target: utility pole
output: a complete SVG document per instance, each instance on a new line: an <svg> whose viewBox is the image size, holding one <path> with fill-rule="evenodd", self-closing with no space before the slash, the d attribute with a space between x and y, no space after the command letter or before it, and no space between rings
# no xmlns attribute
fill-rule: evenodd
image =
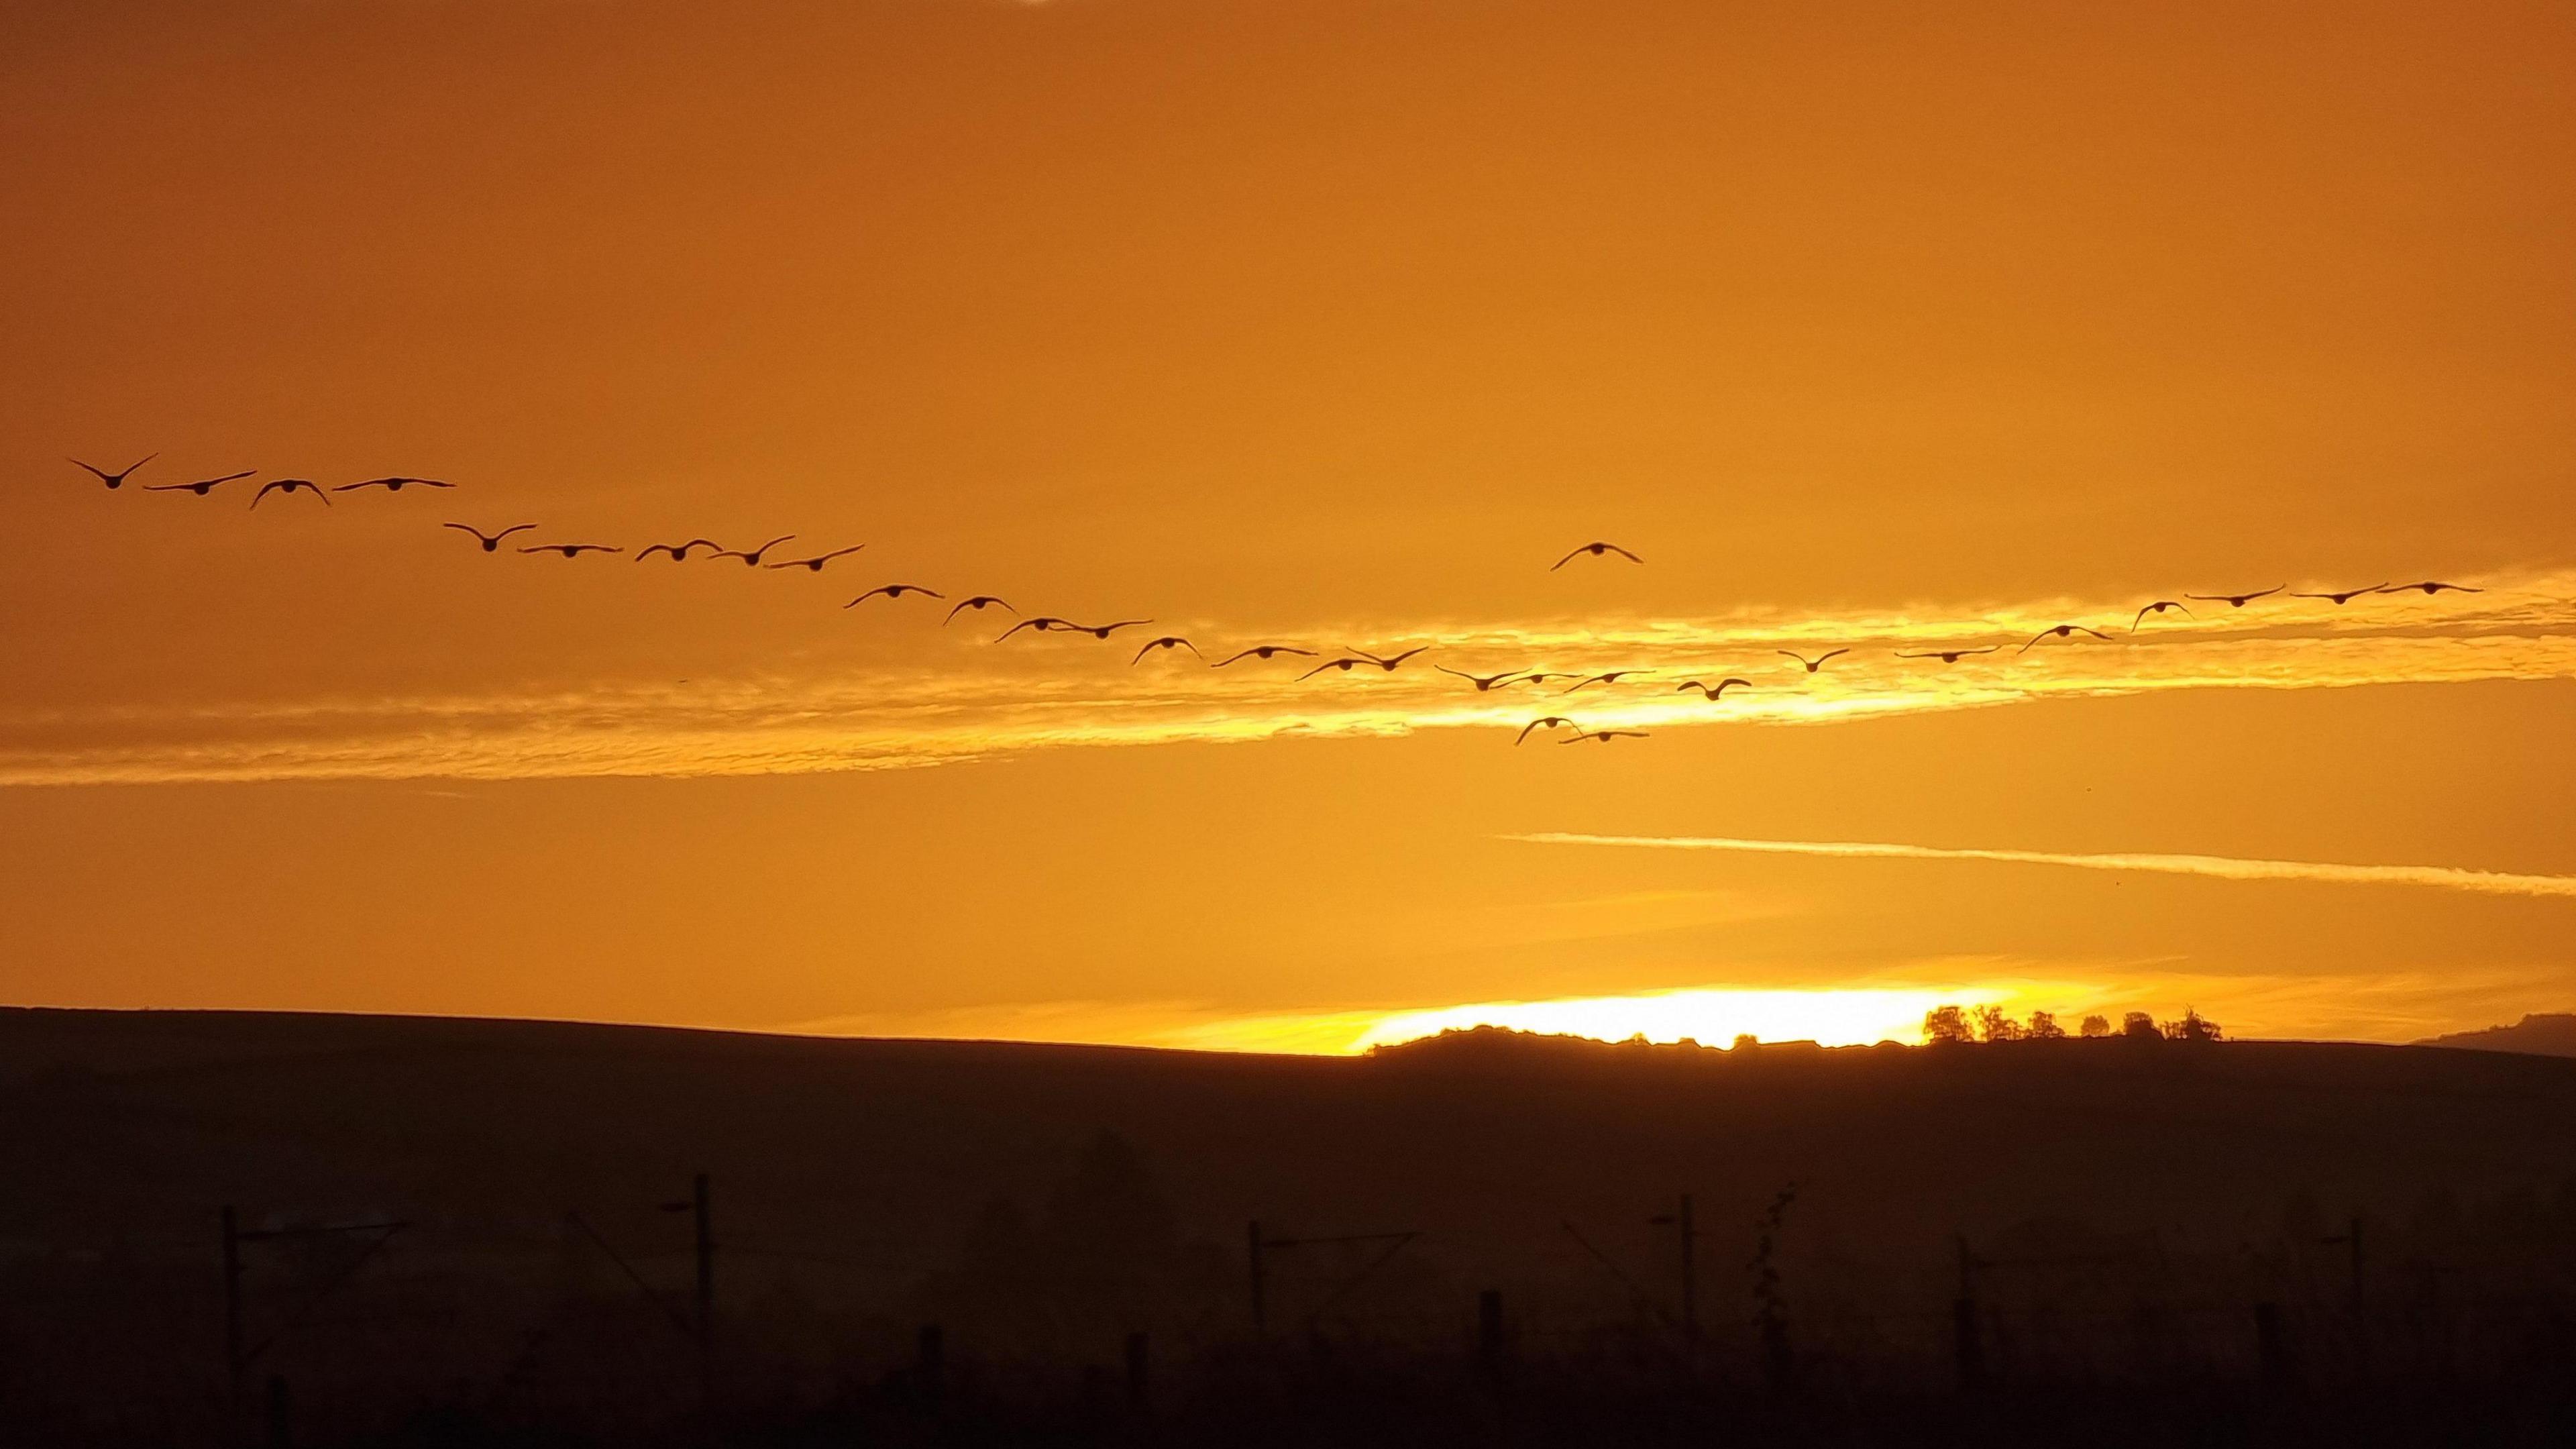
<svg viewBox="0 0 2576 1449"><path fill-rule="evenodd" d="M1680 1243L1680 1300L1682 1328L1686 1343L1695 1345L1699 1336L1696 1281L1696 1234L1692 1194L1684 1193L1680 1198L1678 1214L1658 1215L1648 1220L1652 1226L1673 1225L1678 1227Z"/></svg>
<svg viewBox="0 0 2576 1449"><path fill-rule="evenodd" d="M695 1175L691 1200L661 1204L665 1212L689 1212L693 1215L696 1276L691 1326L698 1352L703 1403L712 1403L715 1397L714 1314L714 1267L715 1243L712 1230L710 1176L702 1171Z"/></svg>
<svg viewBox="0 0 2576 1449"><path fill-rule="evenodd" d="M221 1210L222 1254L228 1406L225 1442L232 1442L238 1434L243 1407L242 1394L246 1361L242 1327L242 1270L236 1208L226 1203Z"/></svg>
<svg viewBox="0 0 2576 1449"><path fill-rule="evenodd" d="M1963 1234L1956 1238L1960 1290L1954 1302L1954 1346L1959 1387L1964 1391L1982 1387L1984 1375L1981 1334L1975 1296L1974 1272L1976 1261Z"/></svg>
<svg viewBox="0 0 2576 1449"><path fill-rule="evenodd" d="M2347 1234L2324 1239L2325 1244L2346 1244L2349 1253L2350 1301L2353 1324L2354 1361L2358 1376L2366 1381L2370 1375L2369 1329L2366 1313L2363 1223L2361 1216L2357 1213L2349 1220Z"/></svg>
<svg viewBox="0 0 2576 1449"><path fill-rule="evenodd" d="M695 1225L696 1275L696 1309L702 1381L706 1398L711 1402L714 1397L714 1260L715 1246L712 1229L709 1175L702 1171L695 1176L693 1198Z"/></svg>
<svg viewBox="0 0 2576 1449"><path fill-rule="evenodd" d="M1266 1341L1266 1322L1264 1264L1264 1241L1260 1222L1256 1219L1249 1222L1247 1234L1251 1316L1256 1341Z"/></svg>

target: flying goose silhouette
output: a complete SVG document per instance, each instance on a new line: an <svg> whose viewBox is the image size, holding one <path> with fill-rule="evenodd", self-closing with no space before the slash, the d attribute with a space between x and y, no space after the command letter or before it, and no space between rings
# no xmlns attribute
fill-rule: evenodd
<svg viewBox="0 0 2576 1449"><path fill-rule="evenodd" d="M1563 746L1590 741L1605 742L1621 738L1645 738L1649 735L1643 731L1610 729L1584 732L1557 742Z"/></svg>
<svg viewBox="0 0 2576 1449"><path fill-rule="evenodd" d="M2053 636L2063 638L2071 637L2074 633L2081 632L2108 643L2110 636L2089 627L2070 623L2062 623L2044 630L2030 639L2017 652L2025 652L2046 638Z"/></svg>
<svg viewBox="0 0 2576 1449"><path fill-rule="evenodd" d="M572 559L583 553L592 552L615 554L624 552L623 547L580 543L567 544L545 544L521 547L518 551L524 553L555 553L567 559Z"/></svg>
<svg viewBox="0 0 2576 1449"><path fill-rule="evenodd" d="M458 486L450 482L426 478L402 476L390 476L339 485L332 490L336 492L356 491L371 488L382 488L391 493L398 493L408 485L436 489L452 489Z"/></svg>
<svg viewBox="0 0 2576 1449"><path fill-rule="evenodd" d="M943 627L954 619L960 611L973 610L979 612L989 607L997 606L1016 614L1016 609L998 596L976 595L963 600L954 605L943 620Z"/></svg>
<svg viewBox="0 0 2576 1449"><path fill-rule="evenodd" d="M898 601L907 594L919 594L936 599L945 599L944 594L920 585L904 583L894 583L876 587L862 594L843 606L845 609L855 607L871 598L881 595Z"/></svg>
<svg viewBox="0 0 2576 1449"><path fill-rule="evenodd" d="M1838 647L1811 660L1793 651L1778 648L1775 652L1798 661L1810 675L1817 673L1823 664L1836 656L1850 652L1849 647Z"/></svg>
<svg viewBox="0 0 2576 1449"><path fill-rule="evenodd" d="M1222 668L1245 658L1255 658L1266 661L1279 654L1286 654L1304 657L1316 657L1315 651L1284 645L1263 645L1245 649L1210 667Z"/></svg>
<svg viewBox="0 0 2576 1449"><path fill-rule="evenodd" d="M258 470L254 469L193 482L156 485L145 485L145 491L188 491L200 497L208 496L214 488L222 484L253 476Z"/></svg>
<svg viewBox="0 0 2576 1449"><path fill-rule="evenodd" d="M1638 669L1622 669L1587 676L1560 693L1569 694L1592 684L1614 684L1622 678L1646 672Z"/></svg>
<svg viewBox="0 0 2576 1449"><path fill-rule="evenodd" d="M2429 596L2447 591L2474 593L2486 591L2481 587L2466 586L2440 581L2427 580L2413 583L2384 586L2384 592L2399 593L2411 590L2418 591Z"/></svg>
<svg viewBox="0 0 2576 1449"><path fill-rule="evenodd" d="M2235 608L2242 608L2251 601L2282 592L2286 585L2276 585L2271 588L2234 594L2207 594L2187 593L2184 597L2193 601L2224 602Z"/></svg>
<svg viewBox="0 0 2576 1449"><path fill-rule="evenodd" d="M1714 701L1722 697L1729 687L1752 687L1750 680L1739 677L1726 677L1713 687L1697 680L1686 681L1677 686L1675 692L1680 692L1696 689L1700 690L1708 700Z"/></svg>
<svg viewBox="0 0 2576 1449"><path fill-rule="evenodd" d="M2166 599L2160 599L2151 602L2142 607L2133 619L2132 632L2137 632L2145 617L2150 614L2160 615L2169 610L2178 610L2184 613L2187 618L2196 617L2185 605L2178 601Z"/></svg>
<svg viewBox="0 0 2576 1449"><path fill-rule="evenodd" d="M454 522L449 522L441 525L446 528L467 532L478 540L483 552L496 553L503 540L517 532L535 529L537 524L524 524L512 526L493 534L486 534L470 525Z"/></svg>
<svg viewBox="0 0 2576 1449"><path fill-rule="evenodd" d="M66 459L99 478L109 490L119 489L131 474L158 456L157 451L122 470L113 473L75 458Z"/></svg>
<svg viewBox="0 0 2576 1449"><path fill-rule="evenodd" d="M664 543L648 545L635 554L635 561L640 562L657 554L666 554L674 561L686 561L691 550L701 546L714 550L721 551L722 546L715 541L699 537L677 544Z"/></svg>
<svg viewBox="0 0 2576 1449"><path fill-rule="evenodd" d="M1158 649L1188 648L1194 656L1204 658L1187 639L1179 636L1161 636L1145 643L1131 661L1131 665L1141 662L1145 655Z"/></svg>
<svg viewBox="0 0 2576 1449"><path fill-rule="evenodd" d="M2389 587L2384 580L2381 584L2346 590L2311 593L2295 592L2290 596L2297 598L2330 600L2334 604L2341 607L2357 596L2378 592Z"/></svg>
<svg viewBox="0 0 2576 1449"><path fill-rule="evenodd" d="M1507 671L1498 674L1482 676L1441 666L1434 666L1438 670L1469 681L1478 692L1486 692L1496 687L1518 682L1518 671Z"/></svg>
<svg viewBox="0 0 2576 1449"><path fill-rule="evenodd" d="M1575 721L1565 717L1550 715L1530 722L1522 728L1515 740L1516 746L1524 742L1528 734L1539 728L1558 728L1562 727L1581 728Z"/></svg>
<svg viewBox="0 0 2576 1449"><path fill-rule="evenodd" d="M257 492L250 507L254 510L264 498L273 492L290 494L300 490L308 492L329 506L330 498L322 488L309 479L291 478L266 482Z"/></svg>
<svg viewBox="0 0 2576 1449"><path fill-rule="evenodd" d="M1605 541L1594 541L1576 548L1561 558L1551 566L1551 571L1559 570L1577 557L1588 555L1598 557L1608 553L1615 553L1632 563L1642 564L1642 559L1631 551Z"/></svg>
<svg viewBox="0 0 2576 1449"><path fill-rule="evenodd" d="M1989 645L1984 647L1912 652L1899 651L1896 657L1908 659L1936 658L1945 663L1955 663L1962 657L1995 652L2000 645Z"/></svg>
<svg viewBox="0 0 2576 1449"><path fill-rule="evenodd" d="M772 569L803 567L812 572L820 573L830 561L862 550L866 545L861 543L810 557L776 562L765 565Z"/></svg>
<svg viewBox="0 0 2576 1449"><path fill-rule="evenodd" d="M791 533L772 539L755 549L745 551L719 548L708 556L712 558L734 558L742 560L747 567L759 567L766 552L796 536Z"/></svg>

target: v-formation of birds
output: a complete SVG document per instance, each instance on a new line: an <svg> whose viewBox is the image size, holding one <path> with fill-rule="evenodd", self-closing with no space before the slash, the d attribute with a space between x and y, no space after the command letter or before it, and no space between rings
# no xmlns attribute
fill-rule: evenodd
<svg viewBox="0 0 2576 1449"><path fill-rule="evenodd" d="M769 539L755 548L733 549L705 537L643 545L631 555L636 563L659 557L685 563L702 550L705 558L776 570L802 568L817 574L867 547L856 543L806 556L771 560L768 555L796 539L793 533ZM1106 641L1121 630L1149 625L1152 619L1128 619L1093 625L1051 615L1025 616L1000 596L979 593L958 601L945 611L942 625L953 624L960 614L999 608L1017 620L992 642L1000 643L1024 631L1082 634ZM454 490L453 481L392 474L328 486L306 478L276 478L259 483L248 506L254 510L273 495L305 493L330 507L333 495L379 490L396 495L407 488ZM1571 694L1592 686L1613 686L1648 672L1626 668L1588 675L1539 670L1514 670L1484 675L1433 665L1484 693L1525 684L1539 689L1559 680L1575 681L1558 693ZM508 545L508 539L540 528L534 523L514 524L489 532L470 524L449 521L441 526L470 536L484 553L499 553L506 544L520 553L575 559L587 554L626 555L621 545L571 541ZM1257 644L1212 662L1185 636L1166 635L1147 640L1130 659L1133 666L1152 654L1185 650L1212 669L1285 655L1301 660L1320 658L1319 651L1283 644ZM2134 634L2149 620L2173 612L2197 619L2186 600L2238 609L2289 590L2284 584L2240 593L2188 593L2181 599L2152 600L2137 610L2127 631ZM2388 582L2348 589L2290 593L2289 597L2327 602L2338 608L2366 595L2406 593L2484 592L2478 587L2428 579L2404 584ZM1390 674L1431 646L1419 646L1388 657L1353 649L1304 669L1298 680L1370 667ZM1520 728L1515 745L1541 729L1574 731L1556 740L1563 745L1648 737L1636 729L1586 729L1570 718L1547 714ZM212 496L216 490L257 477L255 468L189 481L141 485L142 491ZM1631 565L1644 565L1642 556L1615 543L1596 539L1570 550L1549 566L1552 573L1580 560L1617 559ZM849 610L879 598L898 603L912 594L944 602L948 595L918 583L896 582L873 587L842 606ZM2112 641L2113 635L2085 624L2064 621L2040 631L2013 652L2021 654L2053 638ZM1894 658L1956 664L1963 658L1998 652L2000 643L1978 646L1894 652ZM1727 676L1713 683L1698 679L1682 681L1670 693L1698 692L1715 703L1731 688L1757 688L1747 677ZM116 472L70 458L113 492L159 455L156 451ZM1812 675L1851 649L1845 645L1810 657L1788 649L1775 650Z"/></svg>

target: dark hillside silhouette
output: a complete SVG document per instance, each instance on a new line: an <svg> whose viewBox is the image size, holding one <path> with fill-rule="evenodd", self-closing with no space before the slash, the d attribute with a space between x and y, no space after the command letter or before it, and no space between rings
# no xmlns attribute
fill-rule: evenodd
<svg viewBox="0 0 2576 1449"><path fill-rule="evenodd" d="M1366 1405L1371 1434L1514 1394L1513 1434L1594 1421L1614 1384L1624 1411L1721 1399L1851 1408L1985 1384L2026 1405L2131 1386L2166 1406L2282 1385L2515 1385L2566 1349L2576 1260L2576 1063L2501 1053L2118 1036L1841 1049L1749 1041L1729 1051L1466 1031L1349 1060L954 1042L817 1039L508 1021L5 1010L0 1022L0 1402L31 1424L219 1424L227 1379L221 1210L236 1212L243 1401L277 1377L304 1442L354 1442L433 1408L466 1424L556 1425L637 1443L713 1412L869 1425L893 1415L1029 1412L1077 1426L1151 1409L1234 1439L1257 1406ZM1257 1336L1246 1224L1261 1248Z"/></svg>
<svg viewBox="0 0 2576 1449"><path fill-rule="evenodd" d="M2531 1013L2512 1025L2443 1035L2423 1041L2419 1045L2524 1053L2576 1058L2576 1013Z"/></svg>

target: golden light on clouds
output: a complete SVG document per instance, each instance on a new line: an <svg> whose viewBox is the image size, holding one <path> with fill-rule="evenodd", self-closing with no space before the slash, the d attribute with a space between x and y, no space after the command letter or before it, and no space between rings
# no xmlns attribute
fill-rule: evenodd
<svg viewBox="0 0 2576 1449"><path fill-rule="evenodd" d="M1323 652L1350 638L1429 650L1395 675L1370 670L1298 680L1311 661L1291 657L1215 670L1179 653L1131 663L1132 646L946 635L918 616L878 627L919 633L872 655L818 597L814 630L777 639L782 664L724 678L658 683L595 681L500 693L0 711L0 784L77 784L220 780L712 776L899 768L1049 749L1484 729L1506 736L1536 716L1563 713L1589 728L1664 730L1723 724L1813 724L2038 701L2154 692L2576 679L2576 572L2502 577L2480 596L2374 596L2342 608L2288 599L2125 632L2119 601L2055 599L1961 610L1801 614L1749 609L1714 618L1502 623L1386 620L1313 626L1304 636ZM1466 670L1643 671L1614 687L1508 686L1481 693L1430 665ZM2023 645L2055 621L2087 619L2114 637ZM1713 703L1675 689L1683 678L1754 680ZM1850 648L1813 675L1775 652ZM1898 654L1991 647L1948 664ZM1221 624L1201 620L1189 632L1238 645Z"/></svg>

